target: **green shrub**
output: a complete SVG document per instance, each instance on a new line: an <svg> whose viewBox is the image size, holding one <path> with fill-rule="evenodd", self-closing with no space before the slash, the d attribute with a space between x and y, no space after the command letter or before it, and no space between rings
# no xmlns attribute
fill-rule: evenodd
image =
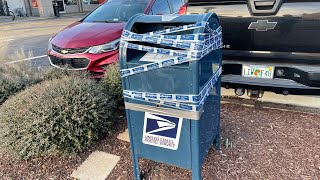
<svg viewBox="0 0 320 180"><path fill-rule="evenodd" d="M24 63L21 63L17 64L11 64L3 65L0 69L0 105L10 96L19 92L29 86L37 83L41 81L41 74L40 72L36 70L32 70L29 66Z"/></svg>
<svg viewBox="0 0 320 180"><path fill-rule="evenodd" d="M56 67L53 67L49 68L44 71L43 70L43 75L42 79L44 80L48 80L59 79L61 78L79 73L78 71L72 71L64 69L54 68ZM81 71L82 73L84 72L82 71Z"/></svg>
<svg viewBox="0 0 320 180"><path fill-rule="evenodd" d="M123 107L124 105L123 101L122 88L121 80L120 75L120 70L119 65L117 62L116 64L112 64L107 67L105 76L103 80L103 84L104 84L106 90L105 91L106 93L111 95L113 99L118 103L116 104L120 107Z"/></svg>
<svg viewBox="0 0 320 180"><path fill-rule="evenodd" d="M16 63L10 63L10 61L26 59L27 58L33 57L32 52L30 51L26 53L23 49L17 50L12 54L8 55L9 44L6 43L2 45L4 46L0 46L0 61L1 65L0 70L0 105L10 96L15 94L23 90L27 87L40 82L42 79L42 71L37 69L33 68L32 67L31 61L23 61Z"/></svg>
<svg viewBox="0 0 320 180"><path fill-rule="evenodd" d="M116 104L112 98L107 93L103 93L104 89L101 83L85 78L74 76L49 81L45 81L39 84L35 85L16 95L8 99L2 106L0 110L0 140L4 146L9 148L14 154L23 159L27 159L31 157L44 155L50 153L76 153L81 151L90 145L103 134L109 131L113 123L118 118L115 112Z"/></svg>
<svg viewBox="0 0 320 180"><path fill-rule="evenodd" d="M27 87L40 82L44 80L48 80L60 78L73 74L80 73L78 72L73 72L59 69L55 68L51 68L43 70L32 67L31 61L24 61L13 63L11 61L27 59L33 56L31 51L26 52L22 49L16 50L13 54L9 55L8 54L9 43L4 43L0 48L0 63L2 64L0 68L0 106L4 102L11 96L23 90Z"/></svg>
<svg viewBox="0 0 320 180"><path fill-rule="evenodd" d="M88 74L83 71L71 71L62 69L54 68L52 67L44 70L32 69L30 62L20 62L22 63L10 64L6 64L0 68L0 105L8 99L8 97L17 93L21 91L30 86L45 80L49 80L58 79L68 76L78 76L84 78L88 78Z"/></svg>

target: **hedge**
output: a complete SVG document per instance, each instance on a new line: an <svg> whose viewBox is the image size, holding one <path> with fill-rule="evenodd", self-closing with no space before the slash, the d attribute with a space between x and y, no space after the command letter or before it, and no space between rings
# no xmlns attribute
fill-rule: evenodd
<svg viewBox="0 0 320 180"><path fill-rule="evenodd" d="M114 99L114 94L105 91L105 88L102 83L79 76L69 76L52 80L48 80L30 87L7 100L0 108L0 138L1 144L10 149L18 157L22 159L28 159L32 157L55 153L68 153L66 154L81 152L89 146L102 135L109 131L117 117L115 110L117 107L117 103Z"/></svg>

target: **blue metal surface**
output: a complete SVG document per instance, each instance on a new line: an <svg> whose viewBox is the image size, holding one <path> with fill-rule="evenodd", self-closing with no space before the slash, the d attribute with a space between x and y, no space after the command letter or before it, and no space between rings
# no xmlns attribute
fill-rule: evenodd
<svg viewBox="0 0 320 180"><path fill-rule="evenodd" d="M127 114L127 118L131 120L134 119L134 122L131 121L131 128L130 128L132 132L134 137L133 137L131 142L134 146L135 152L135 157L136 156L172 165L187 169L191 169L191 160L187 158L181 158L184 157L191 157L190 138L191 134L190 125L191 120L184 120L181 131L179 146L178 150L172 150L154 146L147 145L142 143L142 139L144 120L144 112L136 111L129 110L129 114Z"/></svg>
<svg viewBox="0 0 320 180"><path fill-rule="evenodd" d="M144 125L144 120L145 112L126 109L129 133L130 137L132 158L134 169L134 173L135 179L140 179L138 160L140 158L144 158L192 170L192 179L196 180L201 178L201 168L209 148L213 145L216 149L220 149L220 88L221 78L219 78L212 93L207 99L203 107L204 112L199 120L184 119L182 126L178 150L173 150L145 144L142 142ZM216 50L199 60L150 71L122 78L123 88L127 90L146 92L153 92L171 94L198 94L217 68L221 66L221 50ZM178 16L174 19L170 21L163 21L163 16L149 16L140 14L135 16L129 20L125 28L127 30L133 29L139 33L144 33L161 30L170 27L179 26L204 21L208 22L212 29L219 27L219 20L215 14L210 13L202 15L194 15ZM146 52L129 49L122 47L120 49L120 69L126 69L138 66L145 63L140 61L141 57L145 55ZM125 98L125 102L146 105L155 106L151 103ZM199 28L182 33L196 34L204 32L204 28Z"/></svg>

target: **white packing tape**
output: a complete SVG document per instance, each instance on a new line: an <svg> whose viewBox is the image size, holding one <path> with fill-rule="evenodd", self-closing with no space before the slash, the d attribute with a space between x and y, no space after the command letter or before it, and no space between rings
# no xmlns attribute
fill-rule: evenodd
<svg viewBox="0 0 320 180"><path fill-rule="evenodd" d="M121 69L121 77L124 77L152 70L179 64L195 60L199 60L205 56L212 51L218 49L222 48L222 34L221 27L219 27L215 30L210 29L204 22L195 24L182 26L164 30L158 31L151 33L142 34L138 34L125 30L123 32L121 39L120 46L125 48L168 55L175 56L174 58L167 59L152 63L144 64L133 68L125 69ZM202 27L211 32L209 33L194 34L180 35L161 35L167 32L171 33L184 30L185 31L190 29L187 28L200 28ZM142 45L131 43L134 42L146 42L154 44L163 45L169 47L179 48L185 50L176 50L161 48L154 47Z"/></svg>
<svg viewBox="0 0 320 180"><path fill-rule="evenodd" d="M210 93L217 81L222 72L222 68L220 67L218 71L209 79L202 89L199 94L195 95L172 94L157 93L141 92L136 91L124 90L123 93L124 97L131 99L159 104L169 107L171 107L182 110L188 111L192 111L197 112L201 109Z"/></svg>
<svg viewBox="0 0 320 180"><path fill-rule="evenodd" d="M199 60L214 50L222 48L222 31L221 26L214 30L209 27L207 22L200 22L198 23L181 26L143 34L138 34L125 30L123 32L121 39L120 46L125 48L161 54L175 56L172 58L163 60L156 62L144 64L133 68L124 69L120 70L122 78L140 73L191 61ZM154 103L181 110L188 111L199 112L206 100L222 72L221 66L209 79L205 84L199 94L195 95L175 94L154 93L125 90L123 91L124 97L136 100ZM203 28L208 32L206 33L179 35L169 35L167 34L190 30L197 28ZM155 44L173 48L178 48L183 50L175 50L149 46L136 44L133 42L145 42L151 44Z"/></svg>

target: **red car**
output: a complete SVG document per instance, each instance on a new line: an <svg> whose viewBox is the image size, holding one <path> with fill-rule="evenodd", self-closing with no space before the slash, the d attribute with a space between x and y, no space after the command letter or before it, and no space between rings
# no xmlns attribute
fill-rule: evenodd
<svg viewBox="0 0 320 180"><path fill-rule="evenodd" d="M156 15L165 14L176 14L183 5L183 0L108 0L81 20L72 24L51 38L50 37L48 48L48 55L51 65L58 68L67 68L71 70L87 70L94 73L98 76L103 75L105 71L103 67L111 63L118 61L118 49L120 37L123 29L127 21L134 15L138 13L152 14Z"/></svg>

